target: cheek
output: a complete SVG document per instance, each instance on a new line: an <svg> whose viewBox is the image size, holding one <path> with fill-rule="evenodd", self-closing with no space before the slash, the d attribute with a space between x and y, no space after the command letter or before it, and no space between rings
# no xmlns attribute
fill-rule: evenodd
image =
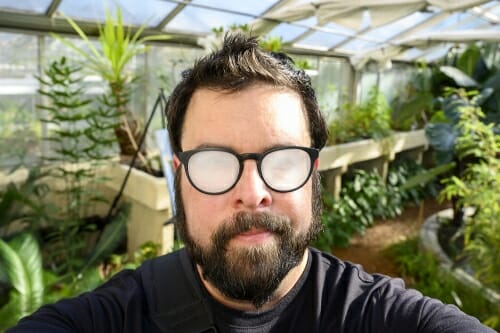
<svg viewBox="0 0 500 333"><path fill-rule="evenodd" d="M189 234L193 239L201 245L207 245L213 232L223 218L219 215L224 211L224 204L221 199L221 196L210 196L199 192L191 186L185 177L182 177L181 184L181 192L184 205L185 216Z"/></svg>
<svg viewBox="0 0 500 333"><path fill-rule="evenodd" d="M307 230L311 223L312 217L312 207L311 203L312 193L312 188L310 183L307 183L301 190L289 193L288 193L282 198L280 208L280 212L290 217L295 225L296 230L300 232Z"/></svg>

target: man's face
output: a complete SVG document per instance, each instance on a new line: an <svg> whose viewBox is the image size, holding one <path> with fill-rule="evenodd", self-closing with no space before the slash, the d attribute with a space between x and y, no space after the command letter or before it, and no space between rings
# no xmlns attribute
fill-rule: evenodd
<svg viewBox="0 0 500 333"><path fill-rule="evenodd" d="M256 160L246 160L239 182L228 192L216 195L204 194L193 187L187 178L183 167L177 169L177 206L179 228L187 249L202 269L205 278L227 296L232 298L252 301L258 308L267 301L288 271L299 263L307 246L319 230L319 195L317 173L302 187L292 192L282 193L274 191L267 187L258 174ZM261 84L233 93L221 92L204 89L197 90L192 97L185 116L181 141L183 151L208 147L227 148L239 153L261 153L269 149L282 146L299 146L310 147L311 140L300 96L291 90Z"/></svg>

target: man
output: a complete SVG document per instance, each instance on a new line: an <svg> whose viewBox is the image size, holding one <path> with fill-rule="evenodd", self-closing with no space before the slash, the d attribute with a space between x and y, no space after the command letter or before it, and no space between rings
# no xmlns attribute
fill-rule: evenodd
<svg viewBox="0 0 500 333"><path fill-rule="evenodd" d="M255 39L236 34L227 37L221 50L197 62L192 70L187 72L171 96L166 110L176 169L176 221L186 249L149 261L136 271L123 271L95 291L42 308L19 323L11 332L198 332L202 331L239 332L493 332L475 319L460 312L457 308L423 296L415 291L405 289L401 280L365 273L360 266L347 263L308 247L320 230L320 190L318 170L318 154L327 139L327 130L309 79L304 72L295 70L286 56L261 52ZM166 285L171 276L184 271L186 278L177 285Z"/></svg>

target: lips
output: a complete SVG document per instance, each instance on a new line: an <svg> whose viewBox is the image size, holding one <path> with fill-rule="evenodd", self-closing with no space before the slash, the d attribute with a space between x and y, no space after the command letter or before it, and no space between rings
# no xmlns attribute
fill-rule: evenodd
<svg viewBox="0 0 500 333"><path fill-rule="evenodd" d="M272 236L272 232L262 229L252 229L250 230L239 234L234 237L235 240L240 241L251 243L259 243Z"/></svg>

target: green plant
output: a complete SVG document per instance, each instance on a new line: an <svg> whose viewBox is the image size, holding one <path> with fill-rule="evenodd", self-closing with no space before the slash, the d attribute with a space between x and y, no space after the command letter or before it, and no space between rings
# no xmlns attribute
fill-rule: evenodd
<svg viewBox="0 0 500 333"><path fill-rule="evenodd" d="M497 330L500 329L500 317L498 314L500 309L498 304L492 304L479 295L476 291L465 287L459 283L448 273L441 270L435 258L429 253L420 252L417 238L410 238L403 242L394 244L387 248L386 252L396 263L402 276L407 284L408 287L417 289L425 295L431 297L439 299L445 303L457 305L465 312L480 319L483 323Z"/></svg>
<svg viewBox="0 0 500 333"><path fill-rule="evenodd" d="M83 58L86 67L102 77L109 85L108 97L103 99L104 104L110 109L108 113L118 112L120 120L114 127L119 144L122 156L131 156L138 150L138 142L142 134L141 123L130 109L129 105L130 95L130 83L136 78L133 74L127 71L127 66L134 57L147 51L145 44L150 41L155 41L169 39L168 35L158 35L142 36L147 25L140 26L135 33L125 27L119 5L116 9L116 17L112 17L109 11L106 11L106 18L103 26L99 26L99 40L100 49L96 48L84 31L71 18L65 17L68 22L81 38L89 50L89 52L69 40L54 34L54 37L60 40ZM147 160L140 154L143 163L147 167Z"/></svg>
<svg viewBox="0 0 500 333"><path fill-rule="evenodd" d="M400 195L402 205L406 206L410 204L416 204L429 197L436 197L438 194L438 187L436 181L431 181L421 184L416 184L412 187L406 187L408 180L416 175L421 174L427 170L419 163L412 159L406 158L402 159L398 159L393 163L390 164L387 176L387 186L390 187L392 192L399 192L395 195Z"/></svg>
<svg viewBox="0 0 500 333"><path fill-rule="evenodd" d="M3 189L0 192L0 237L5 237L16 230L11 228L14 223L18 223L18 228L34 231L40 227L43 223L48 221L50 212L54 210L54 206L50 204L45 203L44 200L49 191L48 185L44 182L44 178L47 176L47 172L42 171L40 167L39 166L28 169L28 174L25 180L18 184L11 182ZM17 168L10 169L10 172L14 172Z"/></svg>
<svg viewBox="0 0 500 333"><path fill-rule="evenodd" d="M323 204L323 211L321 217L321 221L323 225L323 230L314 243L314 246L329 253L333 247L347 247L352 237L356 234L361 234L365 231L367 227L373 223L373 219L371 215L364 214L363 211L351 197L343 197L339 200L335 200L333 196L330 192L323 192L322 196Z"/></svg>
<svg viewBox="0 0 500 333"><path fill-rule="evenodd" d="M30 233L23 233L6 242L0 239L0 275L4 275L5 282L9 283L12 287L7 304L0 304L0 317L3 318L0 322L0 328L7 328L13 325L22 317L34 311L43 303L44 287L42 271L42 257L36 239Z"/></svg>
<svg viewBox="0 0 500 333"><path fill-rule="evenodd" d="M134 269L141 265L145 260L151 259L160 255L162 245L149 241L141 245L131 256L128 254L112 254L107 261L103 263L102 270L102 275L106 278L108 278L115 274L124 269Z"/></svg>
<svg viewBox="0 0 500 333"><path fill-rule="evenodd" d="M442 90L445 86L470 92L477 90L481 91L482 99L477 101L485 114L485 121L488 123L492 122L496 123L500 123L500 74L498 61L488 61L488 51L491 45L485 44L480 46L472 44L459 55L454 54L452 57L447 57L442 65L436 68L434 71L432 83L432 90L435 96L441 96L447 92Z"/></svg>
<svg viewBox="0 0 500 333"><path fill-rule="evenodd" d="M44 72L44 77L38 77L40 84L39 93L47 98L47 103L38 106L47 114L41 121L49 124L52 129L45 139L53 145L53 153L45 157L47 171L54 183L51 190L64 202L50 218L44 238L50 245L50 251L47 251L48 260L57 271L76 275L83 262L82 257L90 246L93 230L106 232L105 226L110 221L103 221L97 218L89 219L95 213L96 203L107 202L98 188L108 179L100 175L99 167L112 156L111 148L115 142L114 132L116 116L111 109L91 106L91 100L84 98L85 94L82 87L81 67L70 64L63 57L52 62Z"/></svg>
<svg viewBox="0 0 500 333"><path fill-rule="evenodd" d="M35 156L39 148L39 139L41 135L41 128L37 125L36 118L31 110L32 97L13 97L11 98L3 96L0 102L0 156L2 163L8 164L13 162L13 164L26 163Z"/></svg>
<svg viewBox="0 0 500 333"><path fill-rule="evenodd" d="M376 171L371 172L367 172L363 170L355 170L350 178L346 178L341 189L340 197L337 201L330 192L323 192L323 212L321 219L324 229L316 241L315 246L329 252L333 246L342 247L347 247L352 237L356 234L362 234L369 227L373 224L374 218L380 217L383 218L392 217L400 214L402 208L398 192L391 188L387 188L383 181Z"/></svg>
<svg viewBox="0 0 500 333"><path fill-rule="evenodd" d="M441 199L455 199L459 207L473 207L475 211L472 216L465 219L465 249L469 256L476 273L482 280L500 290L500 264L498 260L498 253L500 249L500 223L497 219L500 215L500 135L495 134L494 124L486 124L482 121L485 116L481 109L472 100L470 104L465 104L460 107L459 119L457 123L457 130L460 134L456 140L455 149L458 161L464 166L459 175L453 175L443 180L445 186L439 195Z"/></svg>
<svg viewBox="0 0 500 333"><path fill-rule="evenodd" d="M405 159L392 164L385 183L376 171L369 172L362 170L354 170L351 176L345 177L339 200L335 199L331 193L323 191L322 195L323 205L323 212L321 219L323 226L323 231L315 242L315 246L329 252L333 246L340 247L347 247L352 237L357 234L361 234L374 223L374 218L390 218L400 215L405 206L418 203L430 195L435 196L437 192L436 185L432 183L409 189L403 189L403 186L409 178L423 170L422 166L413 160Z"/></svg>
<svg viewBox="0 0 500 333"><path fill-rule="evenodd" d="M81 293L95 288L105 280L99 273L97 263L111 254L111 252L122 239L125 232L125 222L128 215L128 208L122 209L114 221L107 226L88 258L82 258L82 262L76 274L57 275L51 271L43 271L43 254L38 242L32 233L24 232L16 235L7 242L0 239L0 284L9 285L7 298L0 297L0 331L13 325L22 317L34 311L45 303L52 303L62 298L75 296Z"/></svg>
<svg viewBox="0 0 500 333"><path fill-rule="evenodd" d="M391 109L384 96L376 87L372 87L365 101L357 105L344 104L330 124L329 129L330 135L329 140L329 144L333 144L352 141L367 138L372 138L379 140L388 137L391 133Z"/></svg>
<svg viewBox="0 0 500 333"><path fill-rule="evenodd" d="M392 110L391 119L391 125L394 130L401 130L406 131L418 128L422 128L428 121L433 111L434 97L431 90L431 71L425 63L417 63L413 74L407 85L405 90L400 93L391 103Z"/></svg>

